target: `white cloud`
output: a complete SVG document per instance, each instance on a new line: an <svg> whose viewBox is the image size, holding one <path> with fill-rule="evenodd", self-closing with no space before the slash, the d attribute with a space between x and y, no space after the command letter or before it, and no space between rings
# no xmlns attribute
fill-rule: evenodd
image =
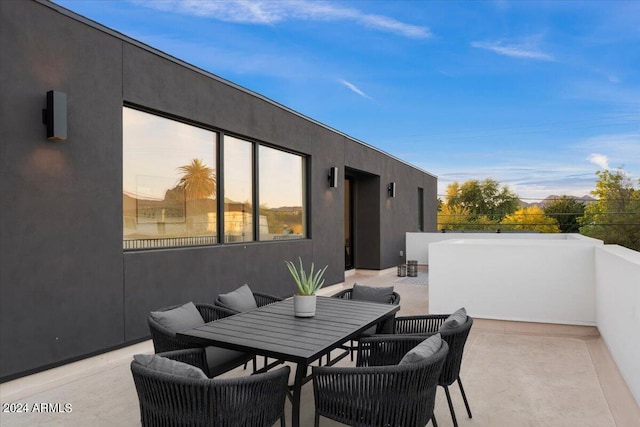
<svg viewBox="0 0 640 427"><path fill-rule="evenodd" d="M498 54L516 58L521 58L548 61L554 61L555 59L553 56L538 49L530 43L514 44L508 44L501 41L487 42L476 41L471 43L472 47L488 50Z"/></svg>
<svg viewBox="0 0 640 427"><path fill-rule="evenodd" d="M372 98L356 86L353 84L345 80L341 79L338 81L352 91L361 96L368 99L372 99Z"/></svg>
<svg viewBox="0 0 640 427"><path fill-rule="evenodd" d="M573 149L583 152L586 156L588 152L587 160L605 169L611 169L611 166L616 169L625 169L631 176L636 177L640 176L640 133L634 132L628 133L606 134L589 137L573 145ZM629 118L631 124L637 123L637 116L630 115ZM606 151L607 155L598 154ZM626 117L621 118L623 121Z"/></svg>
<svg viewBox="0 0 640 427"><path fill-rule="evenodd" d="M331 2L323 1L298 1L282 0L278 1L250 0L145 0L131 0L138 4L167 12L172 12L198 16L202 16L228 22L252 24L272 25L289 20L332 21L345 20L352 21L369 28L392 33L409 38L423 39L431 37L431 32L428 27L405 23L386 16L369 14L354 8L344 7Z"/></svg>
<svg viewBox="0 0 640 427"><path fill-rule="evenodd" d="M429 38L431 35L429 28L421 26L417 26L400 22L394 19L377 15L363 15L359 20L366 26L383 31L394 33L407 37L420 39Z"/></svg>
<svg viewBox="0 0 640 427"><path fill-rule="evenodd" d="M594 164L598 165L598 166L604 170L608 170L609 168L609 161L607 156L602 154L592 153L587 158L587 160Z"/></svg>

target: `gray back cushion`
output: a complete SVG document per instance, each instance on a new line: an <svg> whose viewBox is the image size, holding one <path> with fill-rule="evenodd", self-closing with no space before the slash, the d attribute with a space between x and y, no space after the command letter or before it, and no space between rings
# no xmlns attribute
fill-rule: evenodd
<svg viewBox="0 0 640 427"><path fill-rule="evenodd" d="M195 305L191 301L179 307L170 310L153 312L150 313L151 317L157 322L169 330L176 332L193 328L205 324L204 320Z"/></svg>
<svg viewBox="0 0 640 427"><path fill-rule="evenodd" d="M201 369L191 365L153 354L154 355L146 354L134 355L134 360L141 365L157 371L178 376L200 379L207 379L207 377Z"/></svg>
<svg viewBox="0 0 640 427"><path fill-rule="evenodd" d="M257 304L251 290L247 284L229 293L219 295L218 297L219 301L222 306L238 312L245 312L257 308Z"/></svg>
<svg viewBox="0 0 640 427"><path fill-rule="evenodd" d="M373 287L369 286L359 285L355 282L352 292L351 299L371 302L384 303L390 303L393 296L394 287Z"/></svg>
<svg viewBox="0 0 640 427"><path fill-rule="evenodd" d="M399 365L417 363L426 359L439 351L442 345L441 335L438 333L428 338L419 344L407 353L404 356L399 363Z"/></svg>
<svg viewBox="0 0 640 427"><path fill-rule="evenodd" d="M467 320L467 316L466 309L462 307L450 315L440 327L438 332L444 332L448 330L452 329L464 324Z"/></svg>

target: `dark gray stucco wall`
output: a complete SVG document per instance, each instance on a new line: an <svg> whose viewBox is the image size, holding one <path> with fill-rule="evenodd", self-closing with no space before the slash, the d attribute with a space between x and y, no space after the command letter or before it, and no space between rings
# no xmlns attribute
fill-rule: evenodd
<svg viewBox="0 0 640 427"><path fill-rule="evenodd" d="M381 242L380 264L382 268L394 266L405 261L405 257L400 255L400 251L405 252L405 233L411 231L419 231L418 208L418 188L423 186L422 182L423 174L416 169L408 168L398 161L389 161L386 165L386 175L382 180L382 190L381 197L382 205L380 238ZM390 182L396 182L396 193L394 198L388 196L387 187ZM429 231L435 231L435 226L427 222ZM431 193L426 193L435 199L435 190ZM432 218L435 224L435 214L431 214Z"/></svg>
<svg viewBox="0 0 640 427"><path fill-rule="evenodd" d="M422 177L424 192L424 232L430 232L437 231L437 213L438 209L437 186L437 179L425 174Z"/></svg>
<svg viewBox="0 0 640 427"><path fill-rule="evenodd" d="M395 265L404 246L404 232L417 230L417 186L425 188L425 222L427 230L435 230L435 178L369 147L261 98L95 25L44 1L0 1L0 207L0 378L4 380L147 337L146 318L150 310L189 301L206 302L245 283L258 290L288 297L295 290L282 261L300 256L306 261L328 266L326 284L338 283L344 279L344 185L328 189L327 174L331 166L361 170L367 178L359 181L359 204L363 219L358 225L362 253L356 267L380 269ZM127 102L309 156L309 239L122 253L122 106ZM68 96L68 140L47 142L41 116L47 90L62 90ZM387 199L385 185L397 181L399 197Z"/></svg>
<svg viewBox="0 0 640 427"><path fill-rule="evenodd" d="M345 166L353 170L353 174L356 179L356 249L356 268L375 269L384 269L406 261L405 257L400 255L400 251L405 252L405 232L418 232L418 188L424 188L424 231L435 231L437 220L437 180L432 176L392 158L381 156L377 150L360 144L347 144ZM391 182L396 183L396 197L389 197L387 189ZM370 212L380 212L372 217Z"/></svg>
<svg viewBox="0 0 640 427"><path fill-rule="evenodd" d="M327 249L340 244L341 234L325 232L329 230L340 230L343 219L333 196L339 197L340 189L328 189L327 181L322 179L322 172L338 162L344 142L342 137L306 120L302 120L264 100L203 76L195 71L179 66L155 54L125 43L123 56L124 76L123 101L140 105L227 131L255 140L311 155L311 231L312 241L254 243L203 248L193 248L125 254L125 298L126 340L137 339L148 334L145 318L150 310L188 300L211 302L218 293L230 291L245 283L258 290L281 296L290 296L294 289L283 261L301 256L305 260L312 260L319 265L330 265L325 277L328 283L343 281L343 260ZM152 70L152 78L142 70Z"/></svg>
<svg viewBox="0 0 640 427"><path fill-rule="evenodd" d="M256 243L237 245L125 253L125 317L126 321L125 340L130 341L149 335L146 319L150 311L163 307L189 301L206 302L212 303L219 293L231 291L246 282L254 290L287 297L293 293L292 285L283 262L284 259L295 259L299 256L307 260L312 259L312 244L310 240L302 240L287 244L282 242Z"/></svg>
<svg viewBox="0 0 640 427"><path fill-rule="evenodd" d="M85 25L62 17L45 7L26 1L0 2L0 147L1 153L0 202L2 206L0 218L0 319L1 377L114 346L123 342L123 326L121 214L121 95L122 42L96 31L87 31ZM68 97L68 140L57 143L47 142L41 112L45 106L46 92L53 89L66 92Z"/></svg>

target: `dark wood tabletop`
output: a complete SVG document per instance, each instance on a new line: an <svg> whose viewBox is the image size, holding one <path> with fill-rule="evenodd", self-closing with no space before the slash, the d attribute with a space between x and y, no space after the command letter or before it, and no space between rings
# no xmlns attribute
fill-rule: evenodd
<svg viewBox="0 0 640 427"><path fill-rule="evenodd" d="M271 357L279 360L297 363L296 376L293 388L293 410L292 425L299 425L300 390L305 380L308 365L382 320L394 315L401 306L326 297L317 297L316 316L308 318L299 318L294 316L293 299L289 299L211 322L204 325L177 334L179 338L203 345L211 345Z"/></svg>

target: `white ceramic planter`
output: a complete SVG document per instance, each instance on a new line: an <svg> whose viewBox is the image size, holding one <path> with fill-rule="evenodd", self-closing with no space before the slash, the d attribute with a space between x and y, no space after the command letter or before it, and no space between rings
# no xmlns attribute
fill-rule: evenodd
<svg viewBox="0 0 640 427"><path fill-rule="evenodd" d="M294 294L294 313L296 317L311 317L315 316L316 308L316 295L302 295Z"/></svg>

